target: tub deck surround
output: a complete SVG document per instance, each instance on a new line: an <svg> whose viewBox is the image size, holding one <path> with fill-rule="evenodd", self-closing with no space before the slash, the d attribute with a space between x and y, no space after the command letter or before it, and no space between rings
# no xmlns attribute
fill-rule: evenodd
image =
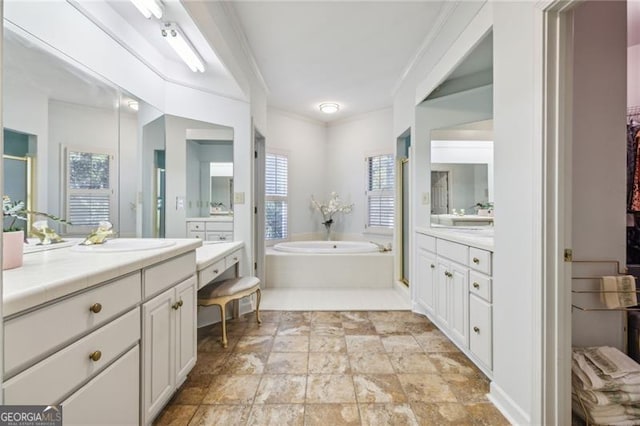
<svg viewBox="0 0 640 426"><path fill-rule="evenodd" d="M298 241L294 242L285 242L274 245L273 249L276 251L292 253L327 254L356 253L369 253L381 251L381 249L378 245L368 242L344 241Z"/></svg>
<svg viewBox="0 0 640 426"><path fill-rule="evenodd" d="M3 271L3 314L5 318L40 305L130 273L194 250L203 244L199 239L171 239L175 244L162 248L136 251L91 253L74 251L69 247L31 253L25 253L23 267L14 269Z"/></svg>
<svg viewBox="0 0 640 426"><path fill-rule="evenodd" d="M377 251L365 253L326 253L284 252L269 248L266 253L266 267L265 288L303 288L307 289L338 288L387 288L391 289L394 285L393 274L393 267L394 257L392 252L381 253Z"/></svg>

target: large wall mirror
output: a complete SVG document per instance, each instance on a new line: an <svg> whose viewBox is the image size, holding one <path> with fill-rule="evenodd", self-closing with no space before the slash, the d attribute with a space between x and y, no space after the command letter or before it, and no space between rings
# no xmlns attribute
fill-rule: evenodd
<svg viewBox="0 0 640 426"><path fill-rule="evenodd" d="M460 226L474 225L483 226L493 225L493 120L485 120L431 131L431 225Z"/></svg>
<svg viewBox="0 0 640 426"><path fill-rule="evenodd" d="M60 234L82 236L104 219L113 224L116 235L132 237L139 234L141 192L139 186L138 138L142 124L160 115L159 111L123 91L75 63L68 62L56 51L10 25L5 25L3 57L3 118L5 139L4 164L4 192L16 201L24 201L31 210L42 211L65 218L72 222L72 227L50 223Z"/></svg>

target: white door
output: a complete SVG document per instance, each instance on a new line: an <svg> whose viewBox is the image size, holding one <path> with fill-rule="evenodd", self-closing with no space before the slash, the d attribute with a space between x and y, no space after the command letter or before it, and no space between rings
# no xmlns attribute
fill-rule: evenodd
<svg viewBox="0 0 640 426"><path fill-rule="evenodd" d="M163 293L146 303L142 307L143 355L143 423L148 424L160 410L171 395L175 386L175 363L174 358L175 350L174 319L175 315L173 307L175 301L174 294L175 290L173 288Z"/></svg>
<svg viewBox="0 0 640 426"><path fill-rule="evenodd" d="M176 295L176 301L179 309L175 309L176 351L176 378L175 383L177 387L186 379L188 372L192 369L196 362L197 351L196 302L196 291L197 282L195 277L191 277L175 287Z"/></svg>
<svg viewBox="0 0 640 426"><path fill-rule="evenodd" d="M450 305L450 311L449 324L452 337L465 347L468 347L468 269L452 262L450 266L450 273L451 273L449 289Z"/></svg>
<svg viewBox="0 0 640 426"><path fill-rule="evenodd" d="M420 247L418 249L418 256L417 263L419 276L416 285L416 296L419 304L430 313L435 313L435 308L434 304L436 280L437 280L436 271L436 258L435 254Z"/></svg>
<svg viewBox="0 0 640 426"><path fill-rule="evenodd" d="M435 293L437 302L436 307L436 314L438 319L446 330L449 328L448 320L449 318L448 310L449 310L448 304L449 282L450 284L449 273L450 275L448 262L443 262L438 259L437 265L436 280L435 278L436 286L436 291Z"/></svg>
<svg viewBox="0 0 640 426"><path fill-rule="evenodd" d="M431 171L431 214L449 214L449 171Z"/></svg>

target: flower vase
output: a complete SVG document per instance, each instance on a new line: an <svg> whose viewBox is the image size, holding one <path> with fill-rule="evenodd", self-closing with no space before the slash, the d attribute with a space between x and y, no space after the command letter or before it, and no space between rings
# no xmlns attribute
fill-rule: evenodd
<svg viewBox="0 0 640 426"><path fill-rule="evenodd" d="M21 230L17 231L3 232L2 264L2 269L4 270L16 268L22 266L23 262L24 236L24 232Z"/></svg>
<svg viewBox="0 0 640 426"><path fill-rule="evenodd" d="M326 241L331 241L331 228L332 222L331 222L328 221L323 223L326 229Z"/></svg>

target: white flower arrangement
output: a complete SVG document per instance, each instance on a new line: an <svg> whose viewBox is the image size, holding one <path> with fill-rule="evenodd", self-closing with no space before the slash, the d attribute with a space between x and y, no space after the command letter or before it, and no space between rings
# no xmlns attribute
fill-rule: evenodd
<svg viewBox="0 0 640 426"><path fill-rule="evenodd" d="M326 203L316 201L312 194L311 198L312 206L323 215L323 222L328 232L333 222L333 216L337 213L349 214L352 211L354 204L344 204L336 192L331 192L329 201Z"/></svg>

